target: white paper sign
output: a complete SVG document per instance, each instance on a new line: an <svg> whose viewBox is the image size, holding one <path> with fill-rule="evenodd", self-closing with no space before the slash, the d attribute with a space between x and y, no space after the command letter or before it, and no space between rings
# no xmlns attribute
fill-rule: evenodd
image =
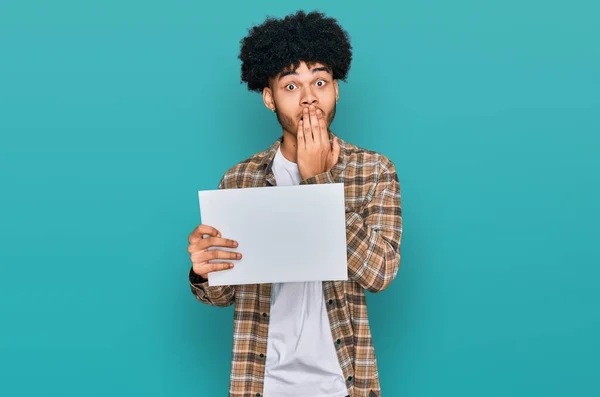
<svg viewBox="0 0 600 397"><path fill-rule="evenodd" d="M239 245L236 249L217 247L211 249L241 252L244 258L230 261L235 264L233 269L211 272L208 276L208 286L336 280L348 280L347 263L344 189L343 183L303 185L198 191L202 224L213 226L221 232L222 237L238 241ZM228 262L221 259L210 262Z"/></svg>

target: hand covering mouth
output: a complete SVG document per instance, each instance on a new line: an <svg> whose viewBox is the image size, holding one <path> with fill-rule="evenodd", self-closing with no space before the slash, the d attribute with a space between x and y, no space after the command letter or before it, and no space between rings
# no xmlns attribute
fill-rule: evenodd
<svg viewBox="0 0 600 397"><path fill-rule="evenodd" d="M299 121L303 121L303 114L300 114L299 117ZM321 110L322 114L325 115L325 113L322 109L318 109Z"/></svg>

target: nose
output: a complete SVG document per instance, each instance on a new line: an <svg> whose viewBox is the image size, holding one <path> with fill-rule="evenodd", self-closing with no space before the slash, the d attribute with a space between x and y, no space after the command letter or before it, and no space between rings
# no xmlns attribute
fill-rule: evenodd
<svg viewBox="0 0 600 397"><path fill-rule="evenodd" d="M302 106L305 106L316 105L318 102L317 96L314 94L311 88L305 88L302 93L301 102Z"/></svg>

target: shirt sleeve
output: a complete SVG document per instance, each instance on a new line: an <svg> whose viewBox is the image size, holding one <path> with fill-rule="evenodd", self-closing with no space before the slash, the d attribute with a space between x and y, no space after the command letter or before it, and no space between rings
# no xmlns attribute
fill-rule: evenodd
<svg viewBox="0 0 600 397"><path fill-rule="evenodd" d="M402 217L400 187L398 177L393 164L389 160L381 165L365 203L359 213L346 205L346 233L348 268L349 276L364 288L371 292L380 292L387 288L398 272L400 261L400 244L402 233ZM328 183L334 183L334 179L328 171L304 180L301 184Z"/></svg>
<svg viewBox="0 0 600 397"><path fill-rule="evenodd" d="M216 306L225 307L230 305L234 302L235 296L235 286L208 286L208 280L204 279L200 276L194 273L192 269L190 269L189 276L191 290L196 299L205 304Z"/></svg>

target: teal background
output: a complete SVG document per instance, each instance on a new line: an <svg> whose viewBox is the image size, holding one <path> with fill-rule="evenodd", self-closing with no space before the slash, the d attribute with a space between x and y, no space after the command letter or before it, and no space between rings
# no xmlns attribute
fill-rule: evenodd
<svg viewBox="0 0 600 397"><path fill-rule="evenodd" d="M600 203L600 61L598 1L496 1L356 2L308 1L294 6L281 2L109 1L39 1L1 2L0 13L0 396L224 396L228 389L233 310L205 306L196 301L188 289L187 235L200 222L197 190L215 188L222 174L232 165L265 148L281 134L278 125L257 94L249 93L239 81L238 43L251 25L262 22L267 15L283 16L300 8L321 10L337 18L353 39L354 59L347 84L342 82L334 132L352 143L386 154L397 166L402 191L404 218L401 267L397 279L382 293L367 297L384 396L600 396L599 232Z"/></svg>

